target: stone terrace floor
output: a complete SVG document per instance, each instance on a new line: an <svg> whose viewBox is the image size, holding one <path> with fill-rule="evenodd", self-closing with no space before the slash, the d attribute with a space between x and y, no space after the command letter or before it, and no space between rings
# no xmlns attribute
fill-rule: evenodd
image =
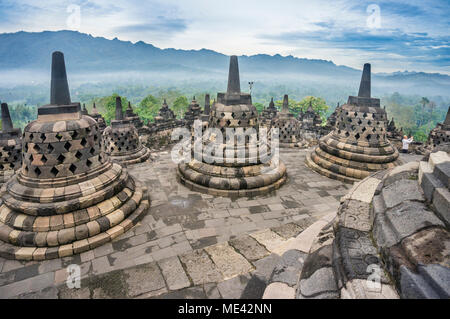
<svg viewBox="0 0 450 319"><path fill-rule="evenodd" d="M289 149L281 149L280 154L288 169L288 182L277 191L269 195L234 200L193 192L176 182L176 165L172 162L169 151L155 153L156 159L152 162L142 163L129 168L130 173L148 186L151 199L151 207L147 214L138 225L112 242L80 255L41 262L23 262L0 259L0 298L8 298L27 295L64 284L67 277L67 266L71 264L80 265L83 279L117 270L160 261L229 240L262 230L296 222L309 217L316 220L337 211L340 197L345 194L351 186L322 176L307 168L304 163L307 150ZM46 297L45 293L34 297ZM152 281L152 277L144 280Z"/></svg>

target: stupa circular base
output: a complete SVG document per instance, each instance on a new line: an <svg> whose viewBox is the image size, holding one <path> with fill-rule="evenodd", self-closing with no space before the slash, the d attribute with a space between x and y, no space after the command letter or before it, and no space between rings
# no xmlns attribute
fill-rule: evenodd
<svg viewBox="0 0 450 319"><path fill-rule="evenodd" d="M281 187L287 179L286 168L281 161L277 167L262 164L240 168L229 168L211 165L194 161L188 164L179 164L177 171L177 178L180 183L192 190L216 196L231 197L235 198L247 196L250 197L267 194ZM262 173L263 169L271 167L270 171Z"/></svg>
<svg viewBox="0 0 450 319"><path fill-rule="evenodd" d="M4 171L0 172L0 186L1 186L9 180L16 172L12 170L7 170L9 171Z"/></svg>
<svg viewBox="0 0 450 319"><path fill-rule="evenodd" d="M391 169L403 163L399 158L398 150L387 141L373 143L365 142L351 143L343 141L332 132L319 140L319 144L313 151L308 153L305 161L308 167L325 176L347 183L353 183L367 177L375 172L387 169Z"/></svg>
<svg viewBox="0 0 450 319"><path fill-rule="evenodd" d="M307 166L318 173L327 177L333 179L346 183L352 184L355 182L359 181L359 179L347 176L339 173L340 166L339 168L339 166L335 164L331 164L326 168L320 166L315 163L311 158L311 153L307 153L305 162ZM337 171L339 172L334 172Z"/></svg>
<svg viewBox="0 0 450 319"><path fill-rule="evenodd" d="M137 152L131 154L123 155L111 155L109 156L111 160L111 161L116 162L126 167L127 166L140 163L145 161L149 159L151 154L150 150L146 147L142 147L142 149Z"/></svg>
<svg viewBox="0 0 450 319"><path fill-rule="evenodd" d="M48 216L31 216L15 210L11 210L2 200L0 208L0 257L19 260L43 260L60 258L77 254L93 249L110 241L132 228L146 212L150 206L150 200L146 188L129 176L123 189L115 195L87 208L63 214Z"/></svg>

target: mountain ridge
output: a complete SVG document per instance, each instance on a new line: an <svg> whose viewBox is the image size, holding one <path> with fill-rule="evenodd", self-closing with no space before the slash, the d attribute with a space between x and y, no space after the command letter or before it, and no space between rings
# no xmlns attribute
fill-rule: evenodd
<svg viewBox="0 0 450 319"><path fill-rule="evenodd" d="M114 72L134 72L139 76L147 72L162 79L177 81L184 79L196 79L223 78L228 69L228 56L210 49L188 50L169 48L162 49L143 41L134 42L119 40L117 37L111 40L104 37L95 37L89 34L68 30L55 31L0 33L0 71L28 70L48 72L52 51L61 51L65 54L67 68L71 75L85 73L104 74ZM344 65L337 65L331 60L301 58L290 55L284 56L277 54L271 55L262 53L260 54L239 56L241 73L249 79L258 79L258 81L276 81L281 83L285 80L299 85L323 83L352 86L359 82L361 71ZM423 93L448 95L450 84L450 76L445 74L410 71L400 71L391 73L373 73L374 84L385 88L408 87L411 92L423 87Z"/></svg>

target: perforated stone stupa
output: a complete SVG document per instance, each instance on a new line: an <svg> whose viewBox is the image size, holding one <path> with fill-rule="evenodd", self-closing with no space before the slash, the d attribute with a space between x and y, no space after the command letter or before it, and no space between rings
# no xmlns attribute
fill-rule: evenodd
<svg viewBox="0 0 450 319"><path fill-rule="evenodd" d="M174 113L169 107L166 101L166 99L165 98L161 108L160 109L157 117L155 117L155 121L168 121L173 120L176 118Z"/></svg>
<svg viewBox="0 0 450 319"><path fill-rule="evenodd" d="M272 97L268 108L264 108L264 109L261 114L261 125L270 128L272 124L272 120L275 118L278 113L278 109L276 108Z"/></svg>
<svg viewBox="0 0 450 319"><path fill-rule="evenodd" d="M337 119L336 128L320 140L319 145L314 151L307 155L306 162L308 166L323 175L348 183L352 183L366 177L376 171L394 167L400 164L398 159L399 155L397 149L386 139L386 123L387 119L385 110L380 107L380 100L376 98L371 98L371 84L370 65L365 63L358 96L349 96L348 102L339 109Z"/></svg>
<svg viewBox="0 0 450 319"><path fill-rule="evenodd" d="M92 117L92 118L96 120L99 128L100 134L102 135L106 127L106 123L104 118L103 117L98 111L95 103L93 103L92 114L88 115Z"/></svg>
<svg viewBox="0 0 450 319"><path fill-rule="evenodd" d="M52 68L50 104L38 107L38 118L24 128L22 169L5 184L6 190L1 199L0 214L0 256L7 259L30 260L42 260L68 256L86 251L102 245L129 230L146 211L149 206L147 191L119 165L111 162L101 149L101 138L97 122L89 116L81 115L80 104L71 102L67 80L63 53L54 51L52 58Z"/></svg>
<svg viewBox="0 0 450 319"><path fill-rule="evenodd" d="M122 107L121 98L116 96L116 107L115 120L111 120L111 126L109 126L104 130L103 139L105 152L108 154L112 161L120 163L122 165L130 165L146 161L150 156L150 152L148 148L142 145L139 139L139 135L137 130L134 126L129 118L124 118Z"/></svg>
<svg viewBox="0 0 450 319"><path fill-rule="evenodd" d="M131 102L128 102L128 106L125 112L125 118L127 118L135 127L138 131L143 127L143 122L139 117L137 114L135 114L131 105Z"/></svg>
<svg viewBox="0 0 450 319"><path fill-rule="evenodd" d="M282 162L269 157L266 163L262 163L264 158L258 152L256 155L249 152L250 148L249 138L238 137L229 143L231 147L225 148L226 142L218 139L216 134L212 133L197 143L202 143L204 149L212 152L203 152L201 161L194 158L188 163L179 164L177 173L181 183L193 190L220 196L234 197L243 196L254 196L268 193L280 187L286 181L286 168ZM227 93L218 93L217 102L212 105L210 117L209 127L220 131L225 138L227 129L245 129L254 128L258 133L259 127L257 110L252 104L251 95L240 91L238 60L236 56L231 56L230 63ZM240 151L245 151L245 156L240 155ZM260 147L263 142L259 141Z"/></svg>
<svg viewBox="0 0 450 319"><path fill-rule="evenodd" d="M1 104L2 127L0 134L0 185L9 180L21 166L22 158L22 131L18 128L14 128L11 119L8 106L5 102Z"/></svg>
<svg viewBox="0 0 450 319"><path fill-rule="evenodd" d="M197 102L194 95L193 99L188 107L188 109L185 114L184 118L186 125L188 128L192 128L195 120L200 120L201 118L201 113L202 113L200 105Z"/></svg>
<svg viewBox="0 0 450 319"><path fill-rule="evenodd" d="M279 143L280 147L293 147L297 146L300 139L300 123L289 110L289 106L288 95L284 95L283 104L282 110L276 116L273 120L272 128L278 128L279 132Z"/></svg>
<svg viewBox="0 0 450 319"><path fill-rule="evenodd" d="M430 144L430 146L434 147L441 146L439 145L450 143L450 105L445 119L443 123L438 123L436 127L430 132L428 140L428 144Z"/></svg>

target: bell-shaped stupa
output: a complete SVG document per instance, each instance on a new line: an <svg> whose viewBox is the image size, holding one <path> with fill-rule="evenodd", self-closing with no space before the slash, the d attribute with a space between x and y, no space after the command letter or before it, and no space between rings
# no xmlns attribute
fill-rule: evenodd
<svg viewBox="0 0 450 319"><path fill-rule="evenodd" d="M22 133L20 128L14 128L11 119L8 106L6 103L1 103L1 113L2 125L0 133L0 185L9 180L16 171L20 169L22 160Z"/></svg>
<svg viewBox="0 0 450 319"><path fill-rule="evenodd" d="M129 118L124 117L121 99L118 95L116 98L116 107L115 120L111 120L111 125L104 130L103 137L103 141L105 152L108 154L112 161L119 163L126 166L146 161L150 156L150 152L148 148L142 145L140 141L138 132Z"/></svg>
<svg viewBox="0 0 450 319"><path fill-rule="evenodd" d="M371 69L370 64L365 64L363 72L358 96L349 96L347 104L341 106L338 110L336 127L332 132L320 139L319 145L313 152L308 154L306 160L307 165L321 174L335 179L350 183L360 180L377 171L394 167L400 164L398 151L387 139L387 130L386 126L387 120L386 111L380 107L380 100L371 96Z"/></svg>
<svg viewBox="0 0 450 319"><path fill-rule="evenodd" d="M272 120L276 117L278 113L278 109L276 108L272 97L271 100L269 104L269 107L265 108L264 109L261 114L261 125L270 128L272 124Z"/></svg>
<svg viewBox="0 0 450 319"><path fill-rule="evenodd" d="M200 106L197 102L195 96L194 96L185 114L184 118L186 125L186 127L190 129L193 128L193 124L195 120L199 120L201 119L202 111Z"/></svg>
<svg viewBox="0 0 450 319"><path fill-rule="evenodd" d="M134 114L134 111L131 105L131 102L128 102L128 106L125 112L125 116L135 127L138 131L143 127L143 122L135 112Z"/></svg>
<svg viewBox="0 0 450 319"><path fill-rule="evenodd" d="M80 104L71 102L67 80L63 53L54 51L52 58L51 93L50 104L38 107L38 118L27 125L24 130L22 168L5 184L6 190L1 199L0 214L0 256L4 258L24 260L41 260L58 258L80 253L100 246L129 230L147 210L149 206L147 191L140 183L132 178L120 165L111 162L101 149L101 138L97 122L90 117L81 114Z"/></svg>
<svg viewBox="0 0 450 319"><path fill-rule="evenodd" d="M96 120L98 124L99 128L100 134L103 134L103 132L106 127L106 122L102 115L99 113L97 108L95 102L93 104L92 113L88 116L90 116Z"/></svg>
<svg viewBox="0 0 450 319"><path fill-rule="evenodd" d="M208 131L201 139L194 141L194 158L188 163L181 163L178 167L178 177L181 183L194 190L214 195L231 197L246 196L253 196L265 194L279 188L286 181L286 169L284 165L267 146L265 154L262 150L267 145L267 141L258 136L259 131L258 114L256 108L252 104L251 95L240 91L238 60L236 56L231 56L230 63L227 93L218 93L217 98L211 109ZM256 134L250 135L239 134L246 131L252 131ZM197 151L197 147L201 147L201 151ZM202 159L197 159L200 154Z"/></svg>
<svg viewBox="0 0 450 319"><path fill-rule="evenodd" d="M272 128L279 128L279 143L280 147L293 147L297 146L300 139L300 123L290 111L289 108L289 104L288 95L284 95L282 110L279 112L273 120Z"/></svg>
<svg viewBox="0 0 450 319"><path fill-rule="evenodd" d="M445 119L443 123L438 123L434 129L430 132L428 140L428 144L432 147L436 147L441 145L450 143L450 105Z"/></svg>

